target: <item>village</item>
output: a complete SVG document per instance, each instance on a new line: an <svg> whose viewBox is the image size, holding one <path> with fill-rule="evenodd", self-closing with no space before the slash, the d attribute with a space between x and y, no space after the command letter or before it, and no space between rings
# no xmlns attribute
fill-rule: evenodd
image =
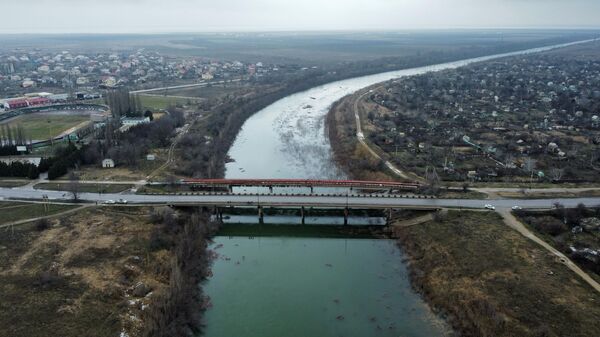
<svg viewBox="0 0 600 337"><path fill-rule="evenodd" d="M157 52L144 49L132 51L94 53L69 51L52 52L33 49L17 49L0 53L0 97L12 98L21 96L25 93L47 91L51 93L72 96L78 91L83 95L94 95L101 89L107 90L122 87L144 89L169 85L239 79L248 80L261 77L266 74L280 71L281 66L259 62L251 63L244 63L234 60L217 60L198 57L172 56L163 55ZM297 67L284 66L282 70L297 71Z"/></svg>
<svg viewBox="0 0 600 337"><path fill-rule="evenodd" d="M576 59L560 52L551 52L533 56L521 56L479 63L457 69L411 77L390 82L373 90L366 98L367 110L365 121L368 139L387 153L395 164L422 176L433 175L447 181L533 181L570 182L598 181L600 168L600 103L600 63L593 56L600 48L599 43L593 43Z"/></svg>

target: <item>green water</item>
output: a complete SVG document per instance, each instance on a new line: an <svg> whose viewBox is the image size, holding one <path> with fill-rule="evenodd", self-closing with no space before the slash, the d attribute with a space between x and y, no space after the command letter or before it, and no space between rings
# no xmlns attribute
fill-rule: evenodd
<svg viewBox="0 0 600 337"><path fill-rule="evenodd" d="M205 337L222 337L243 336L247 337L366 336L443 336L447 329L444 323L430 312L420 297L411 290L402 254L392 241L367 239L278 238L217 237L212 247L219 255L213 266L213 277L204 285L205 293L211 297L212 306L204 315Z"/></svg>

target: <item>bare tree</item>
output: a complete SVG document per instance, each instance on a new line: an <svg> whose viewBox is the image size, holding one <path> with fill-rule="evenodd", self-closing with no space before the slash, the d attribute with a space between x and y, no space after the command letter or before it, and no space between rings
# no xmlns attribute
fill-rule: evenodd
<svg viewBox="0 0 600 337"><path fill-rule="evenodd" d="M505 158L504 159L504 163L506 168L514 167L512 166L514 163L514 159L515 159L513 155L511 154L506 154Z"/></svg>
<svg viewBox="0 0 600 337"><path fill-rule="evenodd" d="M77 202L79 200L79 196L81 185L80 186L79 176L72 170L71 170L68 175L69 182L67 188L67 190L71 193L73 200L73 201Z"/></svg>
<svg viewBox="0 0 600 337"><path fill-rule="evenodd" d="M552 168L550 171L551 176L554 182L555 181L560 181L562 177L564 174L564 170L565 169L556 167L557 168Z"/></svg>
<svg viewBox="0 0 600 337"><path fill-rule="evenodd" d="M534 170L535 172L537 162L536 160L530 157L527 157L524 162L525 168L529 173L530 171L530 189L533 180Z"/></svg>

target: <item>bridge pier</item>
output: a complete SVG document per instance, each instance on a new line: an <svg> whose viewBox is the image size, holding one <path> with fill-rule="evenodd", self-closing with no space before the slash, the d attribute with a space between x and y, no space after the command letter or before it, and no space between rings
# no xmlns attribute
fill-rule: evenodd
<svg viewBox="0 0 600 337"><path fill-rule="evenodd" d="M310 194L313 194L314 192L314 187L312 186L310 186Z"/></svg>
<svg viewBox="0 0 600 337"><path fill-rule="evenodd" d="M228 189L229 193L233 193L233 186L232 185L228 185Z"/></svg>
<svg viewBox="0 0 600 337"><path fill-rule="evenodd" d="M272 195L273 191L273 186L269 186L269 191Z"/></svg>
<svg viewBox="0 0 600 337"><path fill-rule="evenodd" d="M258 210L259 224L264 224L264 214L262 206L258 206Z"/></svg>
<svg viewBox="0 0 600 337"><path fill-rule="evenodd" d="M389 209L388 210L388 214L386 218L386 225L390 225L392 221L393 211L393 209L391 208Z"/></svg>
<svg viewBox="0 0 600 337"><path fill-rule="evenodd" d="M348 225L349 208L347 206L344 210L344 225Z"/></svg>
<svg viewBox="0 0 600 337"><path fill-rule="evenodd" d="M304 206L302 206L300 212L301 210L301 224L304 225L305 225L305 210Z"/></svg>

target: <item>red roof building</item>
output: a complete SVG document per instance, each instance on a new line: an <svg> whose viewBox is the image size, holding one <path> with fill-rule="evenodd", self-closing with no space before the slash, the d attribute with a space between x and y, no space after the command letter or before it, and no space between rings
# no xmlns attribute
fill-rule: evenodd
<svg viewBox="0 0 600 337"><path fill-rule="evenodd" d="M30 106L29 105L28 101L25 99L15 99L7 102L9 109L17 109L22 108Z"/></svg>

